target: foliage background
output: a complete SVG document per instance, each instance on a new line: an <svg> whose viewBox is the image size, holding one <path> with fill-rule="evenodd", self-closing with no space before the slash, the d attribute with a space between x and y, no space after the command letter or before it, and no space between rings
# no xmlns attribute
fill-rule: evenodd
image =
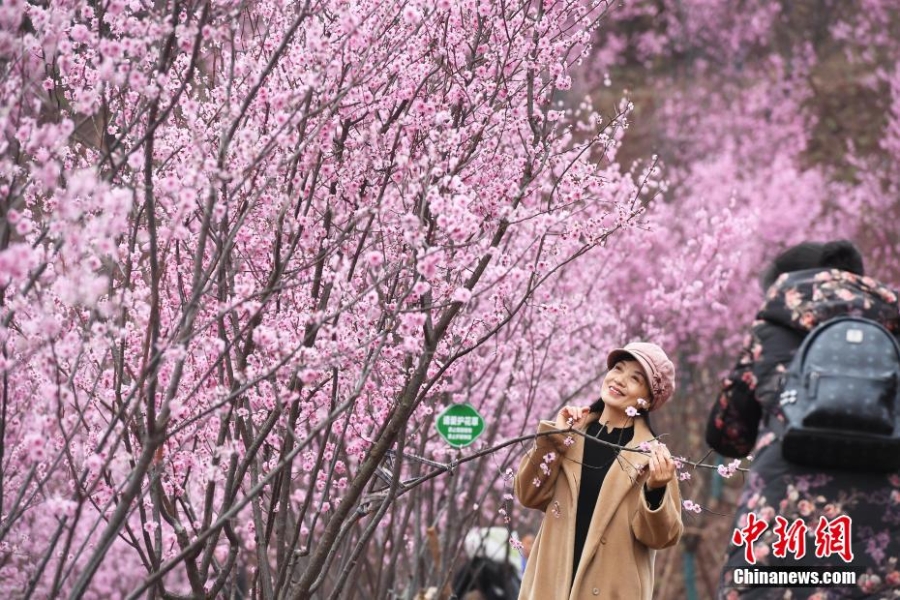
<svg viewBox="0 0 900 600"><path fill-rule="evenodd" d="M619 157L624 161L654 153L662 156L671 191L667 196L668 226L655 240L664 258L679 266L681 282L695 280L704 298L685 306L691 292L669 296L663 329L680 356L681 413L662 415L673 434L672 444L693 456L703 455L705 416L716 393L717 381L735 358L739 340L762 297L756 278L765 262L793 242L847 237L863 248L868 273L897 287L900 238L895 223L898 208L897 167L898 72L897 57L898 10L885 2L705 2L630 2L613 16L618 26L604 29L602 46L584 79L601 98L627 92L635 105L633 124ZM681 552L663 556L659 569L661 597L713 597L720 558L731 531L731 510L742 486L739 476L727 481L714 477L693 481L686 491L710 510L699 516L685 513L691 527ZM636 297L654 297L637 276ZM714 250L696 252L697 243L712 238Z"/></svg>

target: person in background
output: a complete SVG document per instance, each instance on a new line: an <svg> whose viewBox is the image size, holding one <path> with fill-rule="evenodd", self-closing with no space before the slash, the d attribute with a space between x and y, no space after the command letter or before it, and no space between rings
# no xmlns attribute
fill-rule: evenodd
<svg viewBox="0 0 900 600"><path fill-rule="evenodd" d="M535 536L529 533L522 537L520 541L522 546L521 553L520 573L524 576L524 572L527 565L527 561L531 551L534 542Z"/></svg>
<svg viewBox="0 0 900 600"><path fill-rule="evenodd" d="M509 543L510 532L504 527L475 527L469 531L464 541L464 547L468 560L454 577L453 588L454 595L461 600L512 600L518 596L521 578L520 566L524 556Z"/></svg>
<svg viewBox="0 0 900 600"><path fill-rule="evenodd" d="M724 380L720 394L710 410L706 431L707 444L721 455L734 458L753 457L737 511L734 529L746 528L751 511L770 525L752 544L755 566L824 566L851 567L860 573L855 586L775 588L734 585L733 568L750 566L743 544L729 544L718 592L718 598L882 598L900 595L900 473L864 473L805 467L788 462L781 456L778 423L783 421L779 407L781 377L806 335L821 322L844 315L855 315L875 320L894 333L900 331L900 308L896 291L865 275L862 255L850 241L840 240L825 243L803 242L784 251L764 270L759 282L766 295L732 371ZM831 521L844 515L850 518L850 548L831 556L817 557L815 530L821 516ZM806 526L804 553L796 546L779 559L774 551L776 515L791 524L800 519ZM848 550L852 551L852 561L847 564Z"/></svg>
<svg viewBox="0 0 900 600"><path fill-rule="evenodd" d="M655 550L675 545L683 532L680 495L672 457L665 446L657 442L649 424L649 412L660 409L673 395L675 367L658 344L639 342L611 351L607 359L608 370L601 387L599 400L589 407L564 406L553 421L541 421L538 434L575 428L581 433L550 433L536 437L534 447L522 458L515 481L515 493L522 505L545 513L527 562L519 599L528 600L607 598L651 599Z"/></svg>

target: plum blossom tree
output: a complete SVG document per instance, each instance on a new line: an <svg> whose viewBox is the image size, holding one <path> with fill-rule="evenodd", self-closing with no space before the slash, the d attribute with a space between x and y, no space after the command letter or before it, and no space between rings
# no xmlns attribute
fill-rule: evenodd
<svg viewBox="0 0 900 600"><path fill-rule="evenodd" d="M608 2L222 1L11 2L0 4L0 369L0 588L11 597L373 597L408 596L428 586L446 590L467 527L504 521L528 529L535 521L510 509L502 477L523 450L503 441L524 437L562 402L591 399L608 348L637 337L658 341L679 359L679 395L654 424L676 453L701 457L700 419L759 299L757 268L780 247L806 238L855 237L865 247L871 271L896 282L900 268L896 238L900 103L896 9L891 2L743 2L741 11L703 0ZM488 420L488 430L475 448L453 452L434 433L434 415L451 402L471 402ZM625 131L653 131L654 145L632 167ZM614 84L635 75L654 103L620 101ZM709 504L709 481L698 476L685 483L691 511ZM853 65L854 78L832 87L836 65ZM858 113L840 112L836 96Z"/></svg>
<svg viewBox="0 0 900 600"><path fill-rule="evenodd" d="M643 223L661 182L654 163L625 170L615 160L631 105L625 102L603 117L588 100L572 103L571 76L608 9L606 1L474 2L216 0L13 2L0 5L0 375L0 587L15 597L391 597L446 584L467 523L477 522L475 504L498 505L503 473L519 450L512 446L463 475L425 480L435 458L451 460L433 431L433 415L449 402L469 401L490 418L487 443L528 430L534 417L570 396L585 395L602 370L602 353L628 333L615 297L624 255L603 246Z"/></svg>

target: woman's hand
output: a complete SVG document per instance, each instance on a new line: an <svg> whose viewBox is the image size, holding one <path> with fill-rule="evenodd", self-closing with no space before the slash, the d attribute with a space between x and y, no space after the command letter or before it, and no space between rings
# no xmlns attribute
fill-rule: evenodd
<svg viewBox="0 0 900 600"><path fill-rule="evenodd" d="M651 490L660 488L666 486L675 476L676 467L669 451L663 444L656 443L651 448L649 465L650 473L646 485Z"/></svg>
<svg viewBox="0 0 900 600"><path fill-rule="evenodd" d="M556 418L556 428L564 430L569 429L576 426L590 411L589 407L564 406L559 412Z"/></svg>

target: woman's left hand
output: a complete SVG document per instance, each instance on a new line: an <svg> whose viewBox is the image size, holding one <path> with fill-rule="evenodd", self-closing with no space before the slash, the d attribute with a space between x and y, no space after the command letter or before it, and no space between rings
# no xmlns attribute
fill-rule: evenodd
<svg viewBox="0 0 900 600"><path fill-rule="evenodd" d="M649 477L646 483L649 489L657 489L666 486L675 476L676 467L669 451L664 445L657 443L651 447L649 466L650 472Z"/></svg>

